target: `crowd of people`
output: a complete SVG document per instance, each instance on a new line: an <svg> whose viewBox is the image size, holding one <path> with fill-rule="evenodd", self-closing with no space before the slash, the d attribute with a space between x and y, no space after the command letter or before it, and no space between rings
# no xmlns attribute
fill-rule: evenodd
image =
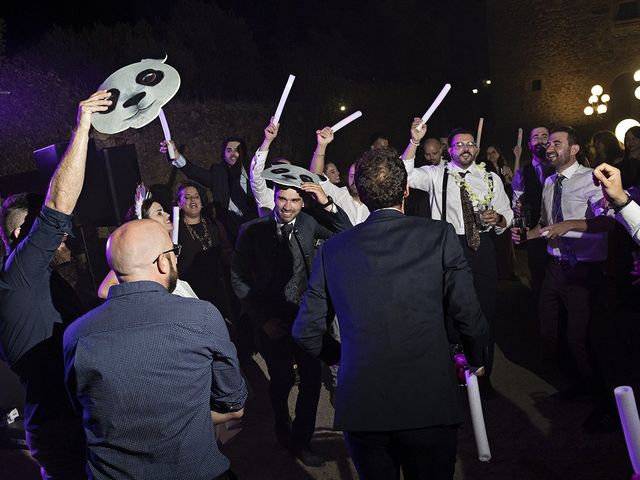
<svg viewBox="0 0 640 480"><path fill-rule="evenodd" d="M43 199L30 194L11 195L3 202L0 218L6 254L0 272L0 356L20 378L25 390L25 430L27 443L44 479L117 478L235 479L231 466L216 444L215 425L242 418L248 393L241 366L259 351L267 366L276 440L307 466L321 467L326 461L311 448L322 381L322 362L332 367L336 429L342 430L358 474L364 479L395 479L402 468L405 479L453 478L458 427L463 419L452 352L464 350L469 370L478 377L482 398L491 401L497 281L514 277L514 247L526 251L545 362L569 364L567 388L554 395L561 401L583 396L592 399L595 412L582 425L588 433L615 428L612 392L592 328L616 328L605 321L604 313L626 308L640 264L635 252L640 239L640 126L629 129L622 147L611 132L599 132L592 138L592 160L573 127L531 127L527 143L533 159L520 167L521 147L514 147L514 169L495 143L481 152L473 131L455 127L446 138L427 137L427 126L417 117L410 123L407 148L400 154L377 132L363 155L350 165L344 183L336 160L329 160L333 131L327 126L316 131L317 145L308 163L298 161L321 180L294 185L269 181L262 176L266 168L293 163L279 156L266 165L280 126L272 120L264 130L264 140L250 161L243 139L231 136L223 141L221 156L208 170L189 161L172 141L173 165L190 179L176 187L177 219L141 185L126 221L109 236L105 252L111 270L98 289L104 303L87 312L71 286L55 271L65 254L65 239L73 234L71 220L83 183L92 115L109 109L111 93L101 90L79 104L77 128ZM297 377L299 384L293 417L288 401ZM604 289L611 276L620 288ZM169 144L164 140L159 151L166 154ZM176 225L178 244L171 240Z"/></svg>

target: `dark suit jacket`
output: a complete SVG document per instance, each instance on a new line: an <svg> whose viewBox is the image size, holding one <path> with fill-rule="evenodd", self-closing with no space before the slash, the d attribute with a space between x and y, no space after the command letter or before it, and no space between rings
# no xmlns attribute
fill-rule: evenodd
<svg viewBox="0 0 640 480"><path fill-rule="evenodd" d="M461 423L463 419L458 402L459 394L445 326L445 310L454 317L454 327L460 332L469 364L482 366L482 352L488 328L477 299L471 274L453 227L445 222L406 216L395 210L379 210L372 213L365 222L327 241L322 247L315 261L310 281L293 328L294 339L311 354L318 356L322 347L322 337L326 328L325 313L330 306L334 308L340 325L341 351L334 428L347 431L390 431Z"/></svg>
<svg viewBox="0 0 640 480"><path fill-rule="evenodd" d="M247 180L247 193L243 196L243 200L237 206L244 214L240 216L228 210L231 197L231 173L229 168L225 162L213 163L208 170L197 165L186 159L186 165L180 169L188 178L197 182L206 187L210 188L213 196L213 201L217 208L217 213L222 220L234 240L240 225L256 217L258 213L248 179Z"/></svg>
<svg viewBox="0 0 640 480"><path fill-rule="evenodd" d="M261 327L271 316L292 322L297 313L298 305L286 304L283 281L288 280L293 272L282 272L283 265L278 262L278 253L280 246L276 223L273 213L246 223L241 226L232 260L231 279L233 290L241 302L244 312L248 314L256 327ZM333 227L333 231L320 224L311 216L303 212L297 216L291 241L299 245L304 254L308 277L315 252L316 241L329 238L336 232L346 230L352 226L345 213L339 207L337 214L326 213L326 219Z"/></svg>

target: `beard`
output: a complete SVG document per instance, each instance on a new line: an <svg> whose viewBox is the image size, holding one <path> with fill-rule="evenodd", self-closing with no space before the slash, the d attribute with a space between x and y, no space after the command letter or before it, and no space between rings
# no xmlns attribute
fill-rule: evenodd
<svg viewBox="0 0 640 480"><path fill-rule="evenodd" d="M169 293L171 293L175 290L177 283L178 278L178 274L176 269L173 264L174 263L170 263L170 268L167 289Z"/></svg>
<svg viewBox="0 0 640 480"><path fill-rule="evenodd" d="M546 148L544 145L540 144L536 144L533 149L533 153L537 158L541 159L545 159L546 155Z"/></svg>

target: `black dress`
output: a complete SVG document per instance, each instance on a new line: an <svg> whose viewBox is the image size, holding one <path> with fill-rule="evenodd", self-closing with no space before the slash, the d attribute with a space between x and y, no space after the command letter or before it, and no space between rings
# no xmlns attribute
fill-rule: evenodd
<svg viewBox="0 0 640 480"><path fill-rule="evenodd" d="M182 248L181 254L178 258L178 271L180 279L188 282L199 298L210 302L219 309L223 316L229 318L229 308L227 292L224 280L222 264L222 247L220 239L220 233L216 224L203 216L200 223L187 226L181 218L178 237L178 241Z"/></svg>

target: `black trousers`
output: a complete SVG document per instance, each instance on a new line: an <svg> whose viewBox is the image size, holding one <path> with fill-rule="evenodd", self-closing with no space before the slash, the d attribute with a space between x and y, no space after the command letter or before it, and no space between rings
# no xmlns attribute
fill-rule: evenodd
<svg viewBox="0 0 640 480"><path fill-rule="evenodd" d="M536 304L539 300L539 297L543 281L545 276L546 268L550 258L547 252L547 242L546 238L540 238L538 239L528 240L525 244L527 252L528 268L532 278L532 290Z"/></svg>
<svg viewBox="0 0 640 480"><path fill-rule="evenodd" d="M485 355L485 379L491 374L494 354L494 338L493 329L496 307L497 269L495 245L490 233L480 233L481 242L478 250L474 250L468 247L466 238L463 234L458 236L466 258L469 265L472 271L474 284L477 296L482 310L490 327L490 331L488 345L488 350ZM503 235L507 235L506 231Z"/></svg>
<svg viewBox="0 0 640 480"><path fill-rule="evenodd" d="M290 420L288 402L289 394L295 383L294 363L297 364L300 378L299 390L295 410L295 417L292 424L292 443L294 448L298 446L308 446L315 430L316 416L321 388L321 362L301 349L293 340L290 334L280 338L271 339L261 332L260 345L260 351L265 360L270 377L269 388L269 394L277 426L284 427Z"/></svg>
<svg viewBox="0 0 640 480"><path fill-rule="evenodd" d="M566 310L566 325L563 333L566 338L568 350L580 373L584 379L592 378L595 372L593 356L590 346L590 337L589 333L593 315L596 310L599 291L602 284L602 266L600 262L579 263L573 266L566 263L558 263L550 261L547 268L541 291L539 305L541 336L550 343L557 344L560 333L560 318L561 306Z"/></svg>
<svg viewBox="0 0 640 480"><path fill-rule="evenodd" d="M451 480L454 476L457 446L457 426L436 426L419 429L384 432L344 432L346 443L359 476L360 480L399 480L401 468L405 480Z"/></svg>

